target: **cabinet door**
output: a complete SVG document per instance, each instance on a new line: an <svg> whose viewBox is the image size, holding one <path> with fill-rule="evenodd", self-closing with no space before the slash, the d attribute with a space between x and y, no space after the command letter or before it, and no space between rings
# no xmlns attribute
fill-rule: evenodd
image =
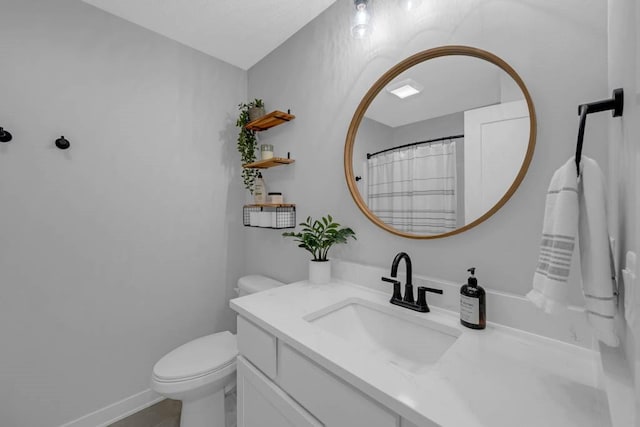
<svg viewBox="0 0 640 427"><path fill-rule="evenodd" d="M242 355L255 367L256 367L263 373L272 379L276 378L276 353L277 339L266 331L238 315L237 320L237 330L238 352Z"/></svg>
<svg viewBox="0 0 640 427"><path fill-rule="evenodd" d="M243 357L239 356L237 362L238 427L323 427L323 425L319 422L258 370L254 367Z"/></svg>

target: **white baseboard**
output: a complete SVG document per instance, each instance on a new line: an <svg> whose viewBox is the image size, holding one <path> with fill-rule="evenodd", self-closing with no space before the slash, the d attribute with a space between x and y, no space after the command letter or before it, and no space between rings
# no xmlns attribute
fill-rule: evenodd
<svg viewBox="0 0 640 427"><path fill-rule="evenodd" d="M165 398L149 389L147 389L100 409L65 424L59 427L105 427L154 404Z"/></svg>

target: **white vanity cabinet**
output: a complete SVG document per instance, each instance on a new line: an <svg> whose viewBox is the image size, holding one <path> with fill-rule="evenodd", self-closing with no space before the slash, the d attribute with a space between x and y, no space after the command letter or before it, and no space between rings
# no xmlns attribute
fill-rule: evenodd
<svg viewBox="0 0 640 427"><path fill-rule="evenodd" d="M283 391L243 357L239 356L237 364L238 426L247 427L322 427L321 423L312 416Z"/></svg>
<svg viewBox="0 0 640 427"><path fill-rule="evenodd" d="M240 354L238 358L238 427L279 427L290 426L299 427L316 426L339 427L403 427L412 425L401 419L401 417L337 377L273 335L242 317L238 317L238 346Z"/></svg>
<svg viewBox="0 0 640 427"><path fill-rule="evenodd" d="M569 426L598 427L611 426L608 403L600 384L597 355L593 351L493 324L480 331L463 328L456 313L435 309L426 315L389 305L389 295L341 280L318 286L303 281L232 300L230 304L238 315L238 346L240 357L238 364L239 427L325 426L338 427L500 427ZM443 347L432 335L440 331L455 339L434 359L430 352ZM374 276L367 270L362 270L363 277ZM356 329L357 322L370 330Z"/></svg>

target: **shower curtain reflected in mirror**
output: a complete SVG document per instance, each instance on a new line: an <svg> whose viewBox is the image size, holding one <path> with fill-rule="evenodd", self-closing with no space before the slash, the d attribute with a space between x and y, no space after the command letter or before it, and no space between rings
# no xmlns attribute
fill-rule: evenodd
<svg viewBox="0 0 640 427"><path fill-rule="evenodd" d="M440 234L455 230L457 226L456 161L456 141L451 140L401 148L371 156L367 163L367 203L372 212L384 222L401 231L423 234Z"/></svg>

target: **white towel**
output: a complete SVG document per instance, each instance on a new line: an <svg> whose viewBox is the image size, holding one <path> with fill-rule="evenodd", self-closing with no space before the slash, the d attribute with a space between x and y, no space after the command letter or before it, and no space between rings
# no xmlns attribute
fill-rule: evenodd
<svg viewBox="0 0 640 427"><path fill-rule="evenodd" d="M586 303L587 317L596 338L609 346L617 347L620 343L615 331L614 320L617 310L616 286L609 235L607 229L606 201L604 183L604 177L597 163L586 156L582 156L581 161L582 170L579 185L579 224L578 228L583 292Z"/></svg>
<svg viewBox="0 0 640 427"><path fill-rule="evenodd" d="M569 276L571 260L573 254L578 226L578 216L579 210L577 176L575 161L571 159L553 174L547 193L541 244L537 268L533 280L533 289L525 296L547 313L558 313L566 309L568 292L567 280Z"/></svg>
<svg viewBox="0 0 640 427"><path fill-rule="evenodd" d="M543 232L538 264L533 281L533 289L526 295L534 304L548 313L556 313L567 308L568 280L572 255L575 247L576 234L579 236L583 293L585 297L587 318L597 339L610 346L619 346L619 341L614 328L614 317L616 312L615 283L613 279L610 244L607 230L606 207L604 192L604 178L596 162L586 156L582 156L581 163L582 168L580 180L577 176L574 158L569 159L563 166L554 173L547 194Z"/></svg>

